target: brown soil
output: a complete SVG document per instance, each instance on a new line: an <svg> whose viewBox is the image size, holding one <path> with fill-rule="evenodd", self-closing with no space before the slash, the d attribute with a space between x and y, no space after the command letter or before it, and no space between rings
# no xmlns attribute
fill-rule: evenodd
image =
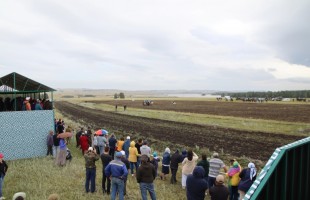
<svg viewBox="0 0 310 200"><path fill-rule="evenodd" d="M66 116L74 120L89 124L95 127L105 127L115 131L116 130L129 133L134 136L134 132L146 138L153 138L164 142L167 141L173 144L178 144L191 147L199 146L201 149L203 147L218 151L222 149L226 153L239 157L243 155L250 158L265 161L268 159L276 148L302 138L299 136L290 136L282 134L276 134L253 131L244 131L233 129L183 123L154 119L124 115L112 112L107 112L83 107L66 102L56 102L55 107Z"/></svg>
<svg viewBox="0 0 310 200"><path fill-rule="evenodd" d="M160 110L166 110L180 112L198 113L225 116L230 116L247 118L260 119L283 121L292 122L303 122L310 123L310 104L306 103L297 104L283 103L280 104L271 102L263 103L238 102L212 101L176 101L175 100L176 104L172 104L172 102L167 100L155 100L153 105L149 106L142 106L142 100L131 101L129 100L121 100L117 102L119 106L127 105L127 107L141 108L145 109ZM109 101L90 101L96 103L103 103L113 105L117 104L116 103L114 99Z"/></svg>

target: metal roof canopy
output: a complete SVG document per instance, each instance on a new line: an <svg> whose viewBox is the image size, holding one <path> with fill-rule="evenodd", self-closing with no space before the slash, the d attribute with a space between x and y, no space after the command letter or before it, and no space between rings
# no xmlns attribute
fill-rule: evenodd
<svg viewBox="0 0 310 200"><path fill-rule="evenodd" d="M31 93L50 92L56 91L56 90L26 77L19 74L15 72L13 72L0 78L0 94L4 94Z"/></svg>

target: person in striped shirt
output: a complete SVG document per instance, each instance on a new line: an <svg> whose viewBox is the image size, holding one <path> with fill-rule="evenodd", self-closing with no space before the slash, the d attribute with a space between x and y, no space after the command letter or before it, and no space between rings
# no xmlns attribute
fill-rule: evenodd
<svg viewBox="0 0 310 200"><path fill-rule="evenodd" d="M221 169L223 168L225 173L228 171L227 168L224 163L220 158L219 160L219 154L215 152L213 154L213 158L209 160L210 167L209 168L208 184L210 189L214 185L216 178L219 174Z"/></svg>

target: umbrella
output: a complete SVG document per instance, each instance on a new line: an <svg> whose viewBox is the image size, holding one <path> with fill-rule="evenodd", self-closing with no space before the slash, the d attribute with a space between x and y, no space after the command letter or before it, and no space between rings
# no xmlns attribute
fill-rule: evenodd
<svg viewBox="0 0 310 200"><path fill-rule="evenodd" d="M98 135L104 135L108 134L108 131L104 129L100 129L95 132L97 136Z"/></svg>

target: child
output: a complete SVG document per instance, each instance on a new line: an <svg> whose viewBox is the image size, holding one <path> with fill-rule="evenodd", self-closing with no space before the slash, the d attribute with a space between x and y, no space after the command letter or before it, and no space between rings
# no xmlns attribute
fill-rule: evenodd
<svg viewBox="0 0 310 200"><path fill-rule="evenodd" d="M154 154L150 156L150 163L152 163L155 169L156 173L155 177L157 177L158 162L160 162L160 158L158 156L156 151L152 153Z"/></svg>

